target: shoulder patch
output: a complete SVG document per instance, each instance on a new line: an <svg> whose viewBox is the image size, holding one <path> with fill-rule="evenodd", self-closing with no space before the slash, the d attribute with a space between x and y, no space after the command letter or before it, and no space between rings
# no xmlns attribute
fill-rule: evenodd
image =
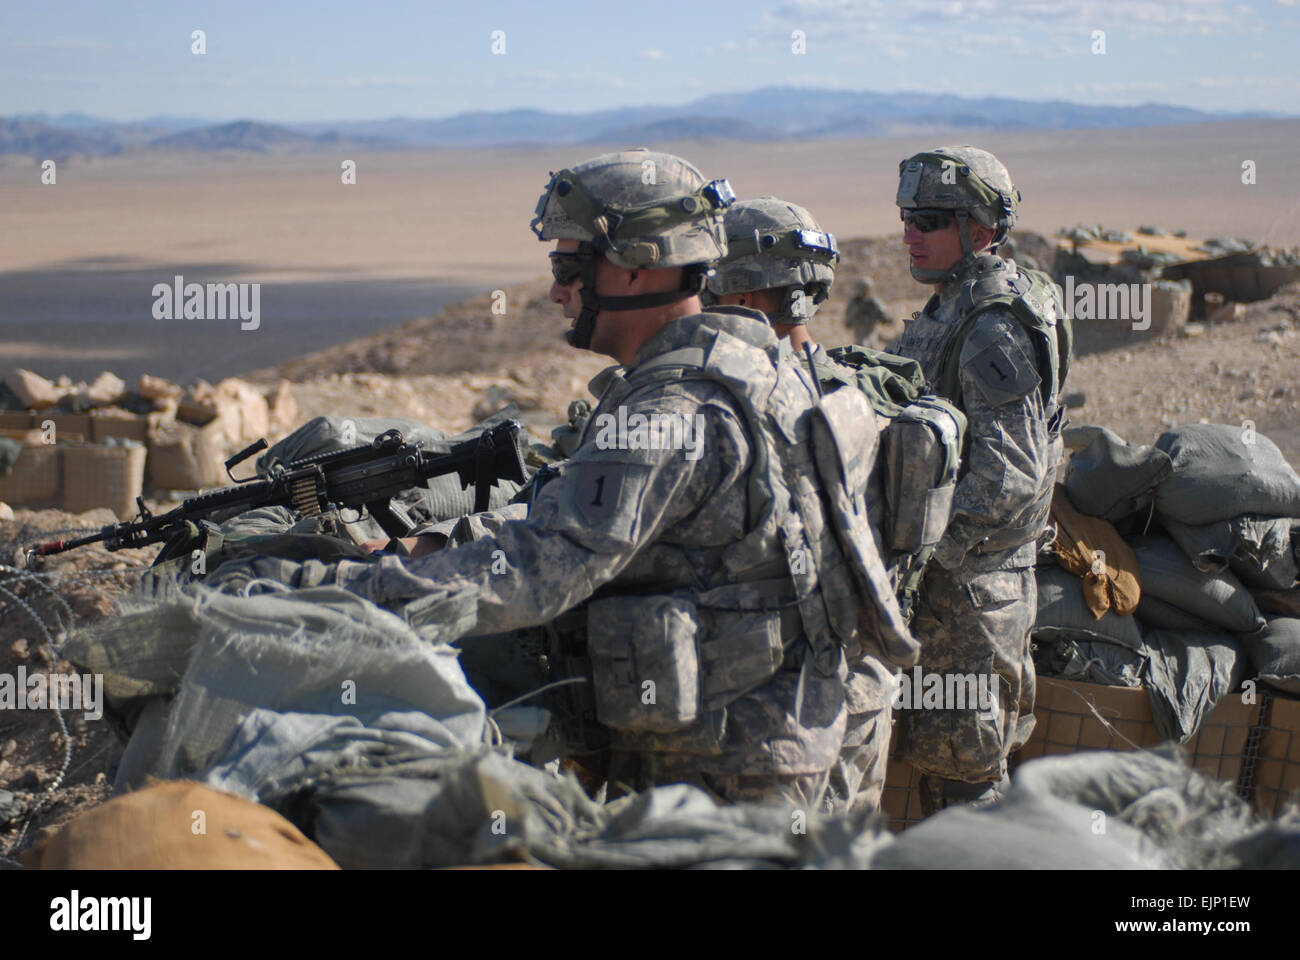
<svg viewBox="0 0 1300 960"><path fill-rule="evenodd" d="M963 372L969 373L986 401L992 406L998 406L1023 396L1040 385L1041 380L1032 363L1012 340L1008 339L991 343L979 350L963 367Z"/></svg>

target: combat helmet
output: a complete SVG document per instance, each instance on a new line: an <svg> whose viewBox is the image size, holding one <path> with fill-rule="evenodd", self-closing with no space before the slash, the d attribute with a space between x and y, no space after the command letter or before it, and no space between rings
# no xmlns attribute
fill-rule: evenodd
<svg viewBox="0 0 1300 960"><path fill-rule="evenodd" d="M970 218L994 230L993 247L1004 242L1014 224L1021 195L1012 182L1007 168L990 152L968 145L940 147L914 155L900 163L900 181L896 199L902 218L909 212L932 210L955 213L963 252L963 259L947 270L911 268L912 275L921 282L938 283L954 279L963 271L974 254L969 225Z"/></svg>
<svg viewBox="0 0 1300 960"><path fill-rule="evenodd" d="M823 231L807 209L770 196L735 203L725 214L728 253L707 281L708 293L714 297L770 289L784 289L781 306L768 315L773 323L796 325L804 324L813 316L818 305L826 299L840 255L833 235Z"/></svg>
<svg viewBox="0 0 1300 960"><path fill-rule="evenodd" d="M580 241L576 253L551 253L556 280L581 278L582 309L574 328L565 336L574 347L588 348L599 310L629 310L669 304L701 293L710 266L727 253L723 213L736 199L726 180L706 181L696 167L676 156L639 148L601 155L553 174L537 204L531 227L541 241L572 239ZM600 255L626 270L684 268L682 284L677 290L623 297L598 296L595 289L596 263Z"/></svg>

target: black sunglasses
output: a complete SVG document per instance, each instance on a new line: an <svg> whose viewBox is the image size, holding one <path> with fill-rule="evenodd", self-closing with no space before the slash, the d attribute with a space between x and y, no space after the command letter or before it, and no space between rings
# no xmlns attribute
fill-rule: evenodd
<svg viewBox="0 0 1300 960"><path fill-rule="evenodd" d="M551 252L549 256L551 264L552 273L556 283L562 286L568 286L580 277L585 264L594 259L594 255L566 252Z"/></svg>
<svg viewBox="0 0 1300 960"><path fill-rule="evenodd" d="M931 210L912 210L905 212L901 212L900 216L905 228L913 226L921 233L927 233L946 228L954 222L953 214L945 211Z"/></svg>

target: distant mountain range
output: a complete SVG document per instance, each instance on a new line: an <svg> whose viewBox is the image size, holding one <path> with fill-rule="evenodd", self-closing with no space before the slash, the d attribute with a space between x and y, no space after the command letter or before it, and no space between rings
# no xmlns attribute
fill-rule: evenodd
<svg viewBox="0 0 1300 960"><path fill-rule="evenodd" d="M272 124L246 120L217 124L190 117L158 116L131 123L118 123L80 114L29 114L0 119L0 152L44 157L115 154L131 151L241 151L273 153L354 147L373 149L650 142L700 138L745 140L853 138L972 130L1093 129L1166 125L1282 116L1263 112L1222 113L1156 104L1123 107L1091 106L1061 101L1040 102L1002 98L969 99L947 94L854 92L772 86L747 93L714 95L679 106L645 106L581 113L556 113L530 109L464 113L436 120L399 117L381 120L324 123Z"/></svg>

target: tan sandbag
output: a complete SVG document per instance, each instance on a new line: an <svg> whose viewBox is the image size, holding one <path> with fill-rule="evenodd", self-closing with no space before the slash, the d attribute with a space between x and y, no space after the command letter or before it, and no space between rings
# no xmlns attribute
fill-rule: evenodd
<svg viewBox="0 0 1300 960"><path fill-rule="evenodd" d="M1081 578L1085 602L1095 617L1099 619L1110 609L1122 616L1130 616L1136 609L1141 595L1139 568L1135 553L1107 520L1082 514L1071 504L1064 485L1056 484L1051 507L1051 520L1058 526L1053 548L1061 567ZM1094 565L1103 569L1093 570Z"/></svg>
<svg viewBox="0 0 1300 960"><path fill-rule="evenodd" d="M27 869L339 869L329 856L282 816L265 806L189 781L153 781L144 789L117 797L75 818L21 857Z"/></svg>
<svg viewBox="0 0 1300 960"><path fill-rule="evenodd" d="M125 382L110 371L103 371L87 387L83 394L90 406L108 406L114 404L123 397L126 391Z"/></svg>
<svg viewBox="0 0 1300 960"><path fill-rule="evenodd" d="M65 392L55 384L43 377L30 371L20 368L13 368L4 378L5 382L27 410L38 410L58 404Z"/></svg>

